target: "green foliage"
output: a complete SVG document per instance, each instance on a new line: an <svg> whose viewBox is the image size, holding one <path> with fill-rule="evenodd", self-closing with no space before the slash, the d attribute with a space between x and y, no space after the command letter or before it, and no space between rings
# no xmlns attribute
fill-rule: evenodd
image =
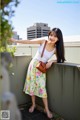
<svg viewBox="0 0 80 120"><path fill-rule="evenodd" d="M3 9L10 4L12 4L17 7L17 6L19 3L19 1L17 0L1 0L1 9Z"/></svg>
<svg viewBox="0 0 80 120"><path fill-rule="evenodd" d="M1 0L0 13L0 53L2 51L6 51L10 52L11 50L12 55L15 50L15 48L12 49L14 50L7 48L8 43L9 44L8 40L12 37L13 33L12 31L13 29L11 22L11 17L15 15L14 14L15 10L14 11L15 7L18 7L16 6L20 3L19 2L18 0Z"/></svg>
<svg viewBox="0 0 80 120"><path fill-rule="evenodd" d="M0 30L1 28L0 35L0 46L4 47L3 46L6 48L8 39L11 38L12 34L12 26L7 22L9 21L3 18L2 19L2 15L1 17L0 15L1 21Z"/></svg>
<svg viewBox="0 0 80 120"><path fill-rule="evenodd" d="M15 50L16 52L16 47L15 46L11 48L9 47L8 46L5 50L5 47L0 47L0 52L9 52L13 58L14 54Z"/></svg>

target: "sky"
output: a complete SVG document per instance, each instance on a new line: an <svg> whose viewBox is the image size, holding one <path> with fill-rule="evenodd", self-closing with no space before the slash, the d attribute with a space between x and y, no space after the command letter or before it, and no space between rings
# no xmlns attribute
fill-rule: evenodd
<svg viewBox="0 0 80 120"><path fill-rule="evenodd" d="M19 0L21 1L17 8L15 10L15 14L13 18L12 16L12 26L14 27L14 31L17 31L18 35L23 39L27 39L27 27L29 27L33 25L35 23L47 23L50 28L51 26L51 29L55 27L57 27L61 29L63 34L63 36L80 35L80 0Z"/></svg>

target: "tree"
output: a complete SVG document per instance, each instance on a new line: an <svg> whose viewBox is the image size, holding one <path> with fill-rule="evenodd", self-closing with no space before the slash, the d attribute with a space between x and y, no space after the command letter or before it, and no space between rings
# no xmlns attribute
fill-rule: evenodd
<svg viewBox="0 0 80 120"><path fill-rule="evenodd" d="M7 46L8 40L10 37L11 39L12 33L13 28L11 22L11 17L14 16L15 10L14 11L15 7L17 7L20 1L18 0L1 0L0 3L1 1L0 12L0 51L6 51L7 50Z"/></svg>

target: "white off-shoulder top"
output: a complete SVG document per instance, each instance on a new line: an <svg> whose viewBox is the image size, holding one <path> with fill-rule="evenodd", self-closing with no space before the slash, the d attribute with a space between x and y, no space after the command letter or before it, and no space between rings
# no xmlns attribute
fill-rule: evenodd
<svg viewBox="0 0 80 120"><path fill-rule="evenodd" d="M36 54L33 59L36 59L45 63L48 62L48 61L53 55L55 51L55 47L52 51L45 50L47 49L45 48L43 56L41 58L41 55L45 42L41 45L40 45L38 49Z"/></svg>

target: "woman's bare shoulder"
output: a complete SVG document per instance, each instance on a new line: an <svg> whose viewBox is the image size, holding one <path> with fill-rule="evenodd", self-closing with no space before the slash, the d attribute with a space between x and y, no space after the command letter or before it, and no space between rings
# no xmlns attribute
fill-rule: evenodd
<svg viewBox="0 0 80 120"><path fill-rule="evenodd" d="M41 41L41 46L44 42L45 44L45 41L48 41L44 39L42 40Z"/></svg>

